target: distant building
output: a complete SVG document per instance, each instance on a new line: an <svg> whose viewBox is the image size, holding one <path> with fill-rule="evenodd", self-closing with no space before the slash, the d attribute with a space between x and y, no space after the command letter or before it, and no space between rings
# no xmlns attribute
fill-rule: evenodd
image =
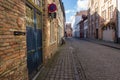
<svg viewBox="0 0 120 80"><path fill-rule="evenodd" d="M87 27L88 29L87 25L89 25L84 21L88 18L87 17L86 15L82 15L82 19L79 24L80 34L80 38L85 38L87 35Z"/></svg>
<svg viewBox="0 0 120 80"><path fill-rule="evenodd" d="M74 22L72 23L73 25L72 24L73 30L73 36L76 37L80 37L80 32L79 23L82 19L82 15L87 15L87 11L86 10L82 10L84 11L77 12L74 18Z"/></svg>
<svg viewBox="0 0 120 80"><path fill-rule="evenodd" d="M66 37L72 37L72 30L71 23L66 23Z"/></svg>
<svg viewBox="0 0 120 80"><path fill-rule="evenodd" d="M117 13L116 7L117 5L116 0L89 0L89 4L88 7L89 5L88 14L88 26L89 24L88 29L89 38L97 39L101 39L107 41L116 42L117 40L117 25L116 27L117 23L117 20L116 15L117 17L116 13Z"/></svg>

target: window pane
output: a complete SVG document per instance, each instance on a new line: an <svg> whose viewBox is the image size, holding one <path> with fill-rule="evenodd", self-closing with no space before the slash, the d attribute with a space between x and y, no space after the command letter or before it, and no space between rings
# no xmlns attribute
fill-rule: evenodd
<svg viewBox="0 0 120 80"><path fill-rule="evenodd" d="M42 2L39 0L37 2L37 4L40 8L42 6Z"/></svg>
<svg viewBox="0 0 120 80"><path fill-rule="evenodd" d="M55 25L53 21L52 21L50 25L50 42L54 42L55 40L54 28L54 24Z"/></svg>
<svg viewBox="0 0 120 80"><path fill-rule="evenodd" d="M33 9L27 6L26 7L26 26L30 26L33 27L34 25L34 14Z"/></svg>
<svg viewBox="0 0 120 80"><path fill-rule="evenodd" d="M42 1L40 0L32 0L33 3L38 6L41 7L42 3Z"/></svg>
<svg viewBox="0 0 120 80"><path fill-rule="evenodd" d="M36 18L37 22L36 20L37 24L36 22L37 29L41 29L41 15L37 13L36 16Z"/></svg>

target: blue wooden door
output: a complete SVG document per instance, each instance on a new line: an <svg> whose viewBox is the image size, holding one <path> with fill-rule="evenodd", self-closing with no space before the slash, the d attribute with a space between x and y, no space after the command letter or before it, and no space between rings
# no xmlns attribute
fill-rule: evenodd
<svg viewBox="0 0 120 80"><path fill-rule="evenodd" d="M35 11L35 9L28 6L25 7L27 7L26 10L26 25L27 37L26 35L27 43L27 63L28 71L29 75L30 75L36 72L42 63L42 30L41 25L42 27L41 21L42 17L40 12L39 14L36 9Z"/></svg>

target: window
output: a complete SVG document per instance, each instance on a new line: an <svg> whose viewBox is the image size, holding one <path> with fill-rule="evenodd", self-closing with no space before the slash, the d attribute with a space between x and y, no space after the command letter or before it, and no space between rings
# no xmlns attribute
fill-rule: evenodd
<svg viewBox="0 0 120 80"><path fill-rule="evenodd" d="M108 1L106 0L104 0L104 3Z"/></svg>
<svg viewBox="0 0 120 80"><path fill-rule="evenodd" d="M102 17L105 21L106 19L106 10L102 11Z"/></svg>
<svg viewBox="0 0 120 80"><path fill-rule="evenodd" d="M108 17L109 19L113 18L113 5L109 7L108 10Z"/></svg>
<svg viewBox="0 0 120 80"><path fill-rule="evenodd" d="M40 0L32 0L33 3L40 7L42 7L42 1Z"/></svg>
<svg viewBox="0 0 120 80"><path fill-rule="evenodd" d="M37 29L41 29L42 23L41 25L41 21L42 17L41 14L36 11L34 11L34 8L32 8L26 5L26 26L28 27L32 27L36 26ZM35 19L34 15L35 16L37 17ZM36 14L37 15L35 15L35 14Z"/></svg>
<svg viewBox="0 0 120 80"><path fill-rule="evenodd" d="M110 0L110 5L112 2L112 0Z"/></svg>
<svg viewBox="0 0 120 80"><path fill-rule="evenodd" d="M98 15L99 17L98 12L98 8L99 7L95 8L95 15L96 19L98 19Z"/></svg>
<svg viewBox="0 0 120 80"><path fill-rule="evenodd" d="M37 5L40 7L42 7L42 2L39 0L37 0Z"/></svg>
<svg viewBox="0 0 120 80"><path fill-rule="evenodd" d="M98 7L96 7L95 10L95 12L98 12Z"/></svg>
<svg viewBox="0 0 120 80"><path fill-rule="evenodd" d="M91 0L91 4L94 4L94 0Z"/></svg>
<svg viewBox="0 0 120 80"><path fill-rule="evenodd" d="M59 41L61 39L62 35L62 29L59 24Z"/></svg>
<svg viewBox="0 0 120 80"><path fill-rule="evenodd" d="M26 26L33 27L34 25L34 14L33 9L28 6L26 6Z"/></svg>
<svg viewBox="0 0 120 80"><path fill-rule="evenodd" d="M41 29L41 15L37 13L36 14L36 25L37 29Z"/></svg>
<svg viewBox="0 0 120 80"><path fill-rule="evenodd" d="M96 20L96 28L100 27L99 26L99 20Z"/></svg>
<svg viewBox="0 0 120 80"><path fill-rule="evenodd" d="M54 27L55 29L54 25L55 25L54 21L51 21L50 26L50 43L53 43L55 40L55 32L54 29L55 31Z"/></svg>

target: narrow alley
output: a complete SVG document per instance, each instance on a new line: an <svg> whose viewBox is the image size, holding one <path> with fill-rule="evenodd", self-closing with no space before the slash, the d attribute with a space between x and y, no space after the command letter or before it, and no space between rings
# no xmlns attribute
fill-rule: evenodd
<svg viewBox="0 0 120 80"><path fill-rule="evenodd" d="M104 46L97 44L82 40L71 38L67 38L66 40L66 44L61 47L60 48L58 52L55 55L42 70L41 70L39 75L36 80L120 80L120 63L119 65L120 59L120 50Z"/></svg>
<svg viewBox="0 0 120 80"><path fill-rule="evenodd" d="M0 80L120 80L120 4L120 0L0 0Z"/></svg>

